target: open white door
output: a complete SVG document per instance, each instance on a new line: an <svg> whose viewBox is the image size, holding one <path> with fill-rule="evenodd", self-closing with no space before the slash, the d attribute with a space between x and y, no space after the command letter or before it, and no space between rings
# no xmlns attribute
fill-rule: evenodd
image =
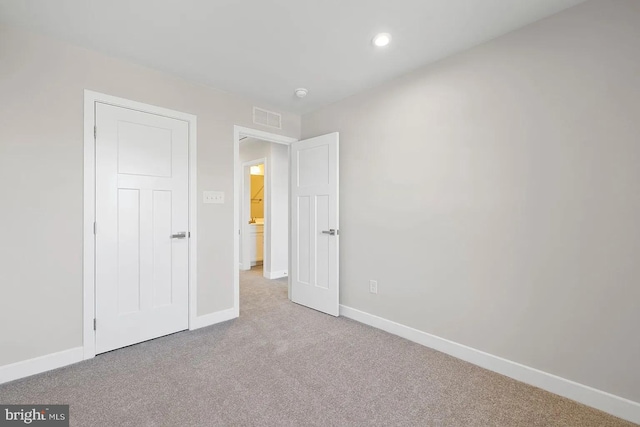
<svg viewBox="0 0 640 427"><path fill-rule="evenodd" d="M291 267L291 298L294 302L334 316L339 316L339 182L338 171L339 149L339 133L332 133L291 144L291 238L292 244Z"/></svg>
<svg viewBox="0 0 640 427"><path fill-rule="evenodd" d="M188 328L188 240L189 236L188 159L188 123L184 121L129 109L98 103L95 110L97 134L96 143L96 353L100 353L179 331Z"/></svg>

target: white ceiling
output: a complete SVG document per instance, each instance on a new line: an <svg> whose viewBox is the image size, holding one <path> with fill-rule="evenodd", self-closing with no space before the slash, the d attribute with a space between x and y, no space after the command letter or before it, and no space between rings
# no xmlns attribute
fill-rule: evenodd
<svg viewBox="0 0 640 427"><path fill-rule="evenodd" d="M299 113L306 113L403 74L431 62L473 46L584 1L581 0L246 0L0 0L0 22L33 30L82 46L120 57L226 91L244 95L277 108ZM381 49L372 47L371 40L377 32L390 32L393 38L391 45ZM307 87L310 94L303 100L296 98L293 92L296 87Z"/></svg>

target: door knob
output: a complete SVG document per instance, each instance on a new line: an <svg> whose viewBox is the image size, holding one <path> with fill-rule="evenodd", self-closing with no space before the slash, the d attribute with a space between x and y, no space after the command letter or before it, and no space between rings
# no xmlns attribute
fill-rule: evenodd
<svg viewBox="0 0 640 427"><path fill-rule="evenodd" d="M171 237L173 239L182 239L186 238L186 232L182 231L184 232L179 232L175 234L172 234Z"/></svg>
<svg viewBox="0 0 640 427"><path fill-rule="evenodd" d="M323 229L322 234L334 235L336 235L338 234L338 230L332 229L328 229L330 230L324 230Z"/></svg>

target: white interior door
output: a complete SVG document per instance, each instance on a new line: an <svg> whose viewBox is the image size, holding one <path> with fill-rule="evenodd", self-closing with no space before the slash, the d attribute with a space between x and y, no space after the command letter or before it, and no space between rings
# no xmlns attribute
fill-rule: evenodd
<svg viewBox="0 0 640 427"><path fill-rule="evenodd" d="M188 122L101 103L96 104L96 353L100 353L179 331L188 327Z"/></svg>
<svg viewBox="0 0 640 427"><path fill-rule="evenodd" d="M335 316L339 316L339 227L338 202L339 198L338 161L339 133L334 133L293 143L291 147L291 230L292 244L291 267L291 297L292 301Z"/></svg>

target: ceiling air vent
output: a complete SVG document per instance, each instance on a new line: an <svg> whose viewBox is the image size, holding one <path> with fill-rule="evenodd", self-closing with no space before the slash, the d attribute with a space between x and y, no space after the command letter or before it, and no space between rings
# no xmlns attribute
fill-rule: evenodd
<svg viewBox="0 0 640 427"><path fill-rule="evenodd" d="M282 121L281 114L269 111L257 107L253 107L253 123L277 129L282 129Z"/></svg>

